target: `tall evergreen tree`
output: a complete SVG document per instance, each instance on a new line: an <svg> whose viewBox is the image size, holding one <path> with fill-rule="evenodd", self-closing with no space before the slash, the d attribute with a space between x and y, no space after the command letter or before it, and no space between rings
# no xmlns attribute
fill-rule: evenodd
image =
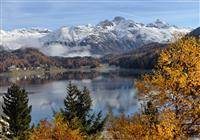
<svg viewBox="0 0 200 140"><path fill-rule="evenodd" d="M62 111L61 112L66 120L66 121L71 122L73 122L75 118L79 120L81 125L81 130L89 135L92 135L97 134L97 133L102 131L104 127L106 120L107 117L103 118L102 119L102 114L100 111L97 115L93 114L91 116L91 110L92 102L89 91L85 86L82 92L76 87L78 86L74 85L70 82L67 89L67 95L65 99L64 100L64 104L65 108L60 110ZM75 126L71 126L72 128Z"/></svg>
<svg viewBox="0 0 200 140"><path fill-rule="evenodd" d="M3 120L8 123L9 127L9 137L13 138L15 137L21 140L22 138L22 140L26 139L26 135L27 131L29 128L31 120L31 115L30 115L32 107L28 105L28 101L29 101L27 93L25 90L26 89L22 89L18 86L14 84L13 84L8 90L6 94L3 97L4 103L2 106L3 111L4 115L2 117Z"/></svg>

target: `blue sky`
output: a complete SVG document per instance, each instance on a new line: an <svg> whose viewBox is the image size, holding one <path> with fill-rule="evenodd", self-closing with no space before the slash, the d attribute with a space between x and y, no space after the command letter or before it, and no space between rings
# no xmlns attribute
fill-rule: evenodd
<svg viewBox="0 0 200 140"><path fill-rule="evenodd" d="M10 30L18 28L41 27L43 28L56 29L62 26L68 26L84 24L95 24L102 20L108 19L112 19L116 16L122 16L128 19L131 19L138 22L148 23L153 21L159 19L169 22L171 24L177 25L183 27L190 27L195 28L200 26L200 4L199 0L1 0L1 7L0 11L1 19L1 29L6 30Z"/></svg>

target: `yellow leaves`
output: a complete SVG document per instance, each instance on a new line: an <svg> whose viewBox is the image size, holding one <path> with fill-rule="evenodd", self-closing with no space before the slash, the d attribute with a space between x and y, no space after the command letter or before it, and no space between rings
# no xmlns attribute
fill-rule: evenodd
<svg viewBox="0 0 200 140"><path fill-rule="evenodd" d="M177 78L177 81L179 85L180 88L183 88L187 86L187 77L185 75L181 75L179 78L178 80Z"/></svg>
<svg viewBox="0 0 200 140"><path fill-rule="evenodd" d="M52 123L50 123L46 120L44 120L40 121L40 123L38 127L34 128L30 134L29 139L32 140L50 140L54 139L59 140L82 140L86 139L86 136L81 133L79 129L75 129L73 130L69 128L67 124L64 120L64 119L60 114L56 114L55 117L55 118Z"/></svg>
<svg viewBox="0 0 200 140"><path fill-rule="evenodd" d="M142 82L138 82L137 81L136 86L140 91L139 94L140 92L143 96L146 92L147 94L149 91Z"/></svg>
<svg viewBox="0 0 200 140"><path fill-rule="evenodd" d="M159 65L163 64L167 65L171 63L171 58L170 54L165 52L166 51L162 51L160 54L161 58L160 56L159 63Z"/></svg>
<svg viewBox="0 0 200 140"><path fill-rule="evenodd" d="M152 122L152 116L147 115L143 114L136 114L132 119L128 118L126 118L122 115L121 117L117 118L112 118L110 126L108 129L109 133L112 137L114 139L139 140L150 140L167 139L171 140L174 139L174 135L176 135L176 139L185 138L185 136L181 134L181 129L178 124L179 124L179 121L175 119L175 114L172 112L166 112L164 113L160 113L158 117L158 122Z"/></svg>
<svg viewBox="0 0 200 140"><path fill-rule="evenodd" d="M144 89L145 87L145 91L149 91L153 89L152 86L154 87L167 88L167 90L171 90L173 92L180 89L185 88L187 88L192 89L192 88L200 85L200 46L194 38L183 38L185 37L181 38L178 41L176 37L175 43L171 43L169 47L165 50L161 52L160 57L158 63L158 69L152 74L154 75L148 75L144 77L144 81L143 84L145 85L140 84L138 88L140 89Z"/></svg>
<svg viewBox="0 0 200 140"><path fill-rule="evenodd" d="M200 58L200 46L194 38L190 37L190 38L183 37L180 39L176 40L172 43L169 46L169 47L164 50L160 55L158 63L158 67L168 66L169 67L176 69L180 68L181 67L179 66L184 67L187 69L194 66L198 62Z"/></svg>
<svg viewBox="0 0 200 140"><path fill-rule="evenodd" d="M124 117L126 116L123 115L118 118L111 118L110 123L110 127L108 129L109 134L111 135L113 139L124 139L129 140L140 139L144 139L144 137L141 137L144 132L145 134L145 129L142 125L138 123L137 125L136 123L138 118L133 119L135 120L130 120Z"/></svg>
<svg viewBox="0 0 200 140"><path fill-rule="evenodd" d="M162 119L159 124L156 125L159 132L158 134L161 136L163 131L169 139L173 135L178 135L179 130L184 136L188 136L191 131L198 132L200 131L200 127L191 123L193 122L197 123L197 120L200 121L197 117L197 115L200 119L200 110L198 104L200 104L200 45L194 38L190 37L183 37L178 39L176 38L166 49L161 52L157 68L152 74L145 76L143 81L138 84L136 84L139 92L140 97L145 101L150 101L162 111L163 111L160 115L161 118L163 118L163 122ZM169 120L161 114L165 114L171 120ZM176 134L172 133L171 134L172 130L176 132ZM176 115L175 119L173 115ZM176 120L180 118L180 121ZM146 91L144 95L144 90ZM167 113L170 112L171 114Z"/></svg>
<svg viewBox="0 0 200 140"><path fill-rule="evenodd" d="M41 120L38 128L33 128L32 132L30 133L29 138L31 140L40 140L38 139L45 140L49 140L51 139L51 135L52 131L51 128L51 124L46 120Z"/></svg>
<svg viewBox="0 0 200 140"><path fill-rule="evenodd" d="M53 121L54 123L53 134L54 132L54 137L59 140L65 140L67 138L73 140L81 140L83 139L79 129L71 130L68 126L66 122L64 122L64 118L59 114L56 114L55 116L55 120Z"/></svg>

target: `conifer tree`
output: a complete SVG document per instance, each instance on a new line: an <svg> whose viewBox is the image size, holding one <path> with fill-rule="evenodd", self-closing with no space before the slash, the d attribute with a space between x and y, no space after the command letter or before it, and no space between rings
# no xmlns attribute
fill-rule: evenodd
<svg viewBox="0 0 200 140"><path fill-rule="evenodd" d="M8 125L4 120L3 121L1 117L0 120L0 129L1 127L0 132L0 139L6 140L9 138L7 137L8 131Z"/></svg>
<svg viewBox="0 0 200 140"><path fill-rule="evenodd" d="M7 93L3 96L4 105L3 103L2 107L4 115L3 114L2 118L8 125L9 136L7 137L13 138L17 138L21 140L22 138L22 140L26 139L26 134L30 124L31 120L31 115L30 115L32 107L28 105L28 101L29 101L27 93L25 90L26 89L22 89L18 86L14 84L8 89Z"/></svg>
<svg viewBox="0 0 200 140"><path fill-rule="evenodd" d="M79 122L80 120L81 127L81 131L87 133L88 135L92 135L97 134L97 133L102 131L104 127L105 122L107 117L103 118L101 113L100 111L97 115L93 114L92 115L90 114L92 103L89 90L85 87L84 87L83 91L81 91L76 87L78 86L74 85L70 82L67 89L67 95L65 99L64 100L64 106L65 106L64 110L62 109L61 108L61 113L62 113L66 121L71 122L73 122L74 119L78 119ZM71 128L73 128L73 123L71 123Z"/></svg>

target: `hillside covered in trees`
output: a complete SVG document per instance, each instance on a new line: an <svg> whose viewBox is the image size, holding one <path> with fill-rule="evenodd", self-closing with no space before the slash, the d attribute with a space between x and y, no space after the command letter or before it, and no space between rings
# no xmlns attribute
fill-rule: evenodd
<svg viewBox="0 0 200 140"><path fill-rule="evenodd" d="M153 69L156 63L158 57L161 50L167 46L167 44L151 43L146 45L145 45L141 48L136 48L129 52L118 55L108 55L102 58L102 62L107 63L110 65L114 65L122 68L135 69Z"/></svg>
<svg viewBox="0 0 200 140"><path fill-rule="evenodd" d="M42 53L36 49L30 48L26 48L24 49L20 49L13 51L9 51L1 50L0 53L0 59L1 63L0 64L0 72L10 71L9 70L9 69L11 66L15 66L16 68L27 69L33 69L39 67L46 67L53 66L65 68L81 68L79 67L84 66L97 67L99 64L99 60L95 58L89 57L75 57L71 58L59 57L50 57Z"/></svg>
<svg viewBox="0 0 200 140"><path fill-rule="evenodd" d="M89 68L93 68L98 67L101 63L110 65L114 65L118 67L125 68L146 69L151 69L153 68L155 64L160 51L161 50L166 47L166 44L152 43L150 44L145 45L141 48L136 48L131 51L117 55L107 55L101 58L87 57L56 57L48 56L39 51L39 50L32 48L19 49L14 51L10 51L0 50L0 62L1 60L0 68L0 72L4 72L9 71L9 68L14 65L15 67L23 69L25 68L27 69L41 67L52 66L65 68L70 69L75 69L79 68L83 66L89 66Z"/></svg>
<svg viewBox="0 0 200 140"><path fill-rule="evenodd" d="M14 66L19 69L34 69L38 67L60 67L70 69L75 69L80 68L83 66L87 66L90 68L94 68L98 67L101 63L103 64L114 65L118 67L125 68L147 69L151 69L153 68L159 53L161 49L165 47L165 44L156 44L152 43L154 44L149 44L145 46L141 49L142 48L138 49L137 48L127 53L125 53L118 55L108 55L101 58L87 57L54 57L48 56L42 53L38 50L32 48L20 49L13 51L9 51L1 50L0 53L0 62L1 60L0 68L0 72L4 72L9 71L12 66Z"/></svg>

